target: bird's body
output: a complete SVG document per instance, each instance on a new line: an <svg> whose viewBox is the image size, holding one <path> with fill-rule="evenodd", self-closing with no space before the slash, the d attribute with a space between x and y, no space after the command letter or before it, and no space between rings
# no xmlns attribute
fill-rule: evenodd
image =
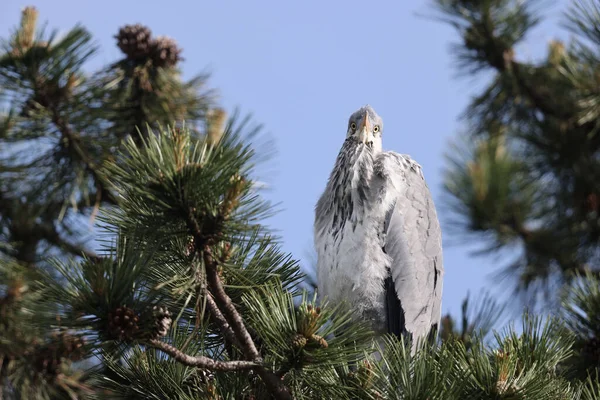
<svg viewBox="0 0 600 400"><path fill-rule="evenodd" d="M315 219L315 244L318 256L317 271L319 294L332 302L347 301L357 317L370 320L378 333L409 334L414 338L426 336L440 322L443 267L442 262L441 232L435 209L420 166L408 156L381 150L381 120L370 106L365 106L350 117L347 137L338 156L326 188L317 204Z"/></svg>

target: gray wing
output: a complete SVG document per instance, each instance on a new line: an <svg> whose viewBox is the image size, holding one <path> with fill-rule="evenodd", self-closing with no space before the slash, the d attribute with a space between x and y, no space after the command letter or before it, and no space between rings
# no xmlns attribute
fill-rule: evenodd
<svg viewBox="0 0 600 400"><path fill-rule="evenodd" d="M441 230L432 198L419 165L408 157L387 151L378 158L375 169L380 181L378 196L385 211L384 235L383 249L391 260L389 275L385 282L386 292L386 313L389 332L397 335L408 334L414 339L428 335L433 327L436 331L440 323L443 268Z"/></svg>

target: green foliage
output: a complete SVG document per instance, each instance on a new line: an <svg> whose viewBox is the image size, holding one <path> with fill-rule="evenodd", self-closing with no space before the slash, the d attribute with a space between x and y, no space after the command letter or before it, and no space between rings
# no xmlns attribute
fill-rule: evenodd
<svg viewBox="0 0 600 400"><path fill-rule="evenodd" d="M567 15L568 26L574 33L584 37L595 44L600 46L600 22L598 18L600 14L600 5L592 0L580 0L572 4Z"/></svg>
<svg viewBox="0 0 600 400"><path fill-rule="evenodd" d="M314 371L325 368L338 367L362 358L364 349L371 343L372 335L365 323L354 321L351 312L340 307L330 308L325 305L319 306L315 297L309 302L305 293L300 304L295 307L292 293L282 291L281 286L276 283L247 293L244 297L249 313L249 323L260 336L264 344L271 350L273 359L268 361L275 363L284 370L297 370L297 374L307 374L308 380Z"/></svg>
<svg viewBox="0 0 600 400"><path fill-rule="evenodd" d="M60 320L56 318L58 304L50 299L43 274L14 263L0 260L0 393L7 398L24 398L47 399L75 397L90 393L91 389L87 382L89 377L87 373L74 367L73 363L86 357L90 349L81 335L64 329Z"/></svg>
<svg viewBox="0 0 600 400"><path fill-rule="evenodd" d="M114 399L163 399L167 398L188 399L198 398L199 395L208 395L209 388L207 388L209 372L186 366L166 357L159 351L152 349L145 349L139 346L135 346L120 359L108 358L107 363L109 369L116 377L107 379L103 371L98 371L96 378L100 387L109 393L101 398ZM180 329L173 329L170 334L175 344L188 354L201 355L204 350L201 343L188 340L189 331L184 327ZM196 378L205 377L205 382Z"/></svg>
<svg viewBox="0 0 600 400"><path fill-rule="evenodd" d="M524 218L533 212L536 199L536 187L528 180L526 166L512 157L501 135L487 140L478 140L474 149L466 148L466 140L462 147L455 146L448 154L449 167L446 173L445 190L452 194L452 209L457 216L466 215L465 219L456 221L459 228L475 232L491 232L496 236L493 244L502 245L518 237Z"/></svg>
<svg viewBox="0 0 600 400"><path fill-rule="evenodd" d="M557 289L578 274L591 270L597 271L600 209L598 180L600 176L598 128L599 114L597 31L598 21L597 4L591 0L574 1L565 19L565 25L576 34L570 47L556 41L550 43L547 59L535 63L518 61L513 49L540 20L541 2L500 0L481 1L459 0L436 0L437 16L455 27L462 40L457 46L458 70L466 74L485 69L493 72L491 81L486 89L474 98L464 115L467 125L466 142L448 159L445 188L452 215L451 220L462 233L484 239L488 244L484 252L518 248L522 254L505 265L504 275L511 278L519 291L537 297L536 289L544 289L548 300L556 300Z"/></svg>
<svg viewBox="0 0 600 400"><path fill-rule="evenodd" d="M571 288L565 292L563 299L562 316L570 330L575 334L574 357L570 360L574 364L573 371L580 378L597 375L600 371L600 282L591 275L579 277Z"/></svg>
<svg viewBox="0 0 600 400"><path fill-rule="evenodd" d="M540 4L540 0L527 0L523 1L513 0L435 0L439 13L437 18L453 25L464 37L464 46L456 47L456 55L465 74L477 72L489 66L503 69L505 64L505 57L517 43L523 39L528 30L535 26L540 21L535 12L535 6Z"/></svg>
<svg viewBox="0 0 600 400"><path fill-rule="evenodd" d="M242 144L237 134L226 131L222 139L222 145L215 147L210 146L207 141L200 141L190 144L191 136L176 128L163 135L150 135L139 149L131 139L125 144L124 151L106 168L106 174L120 199L120 209L114 211L122 214L122 220L116 215L111 215L125 231L147 226L148 232L139 232L144 236L161 238L187 234L186 224L190 223L188 217L199 221L198 230L203 231L219 232L219 239L228 240L252 234L258 227L252 222L266 216L266 204L258 198L247 176L251 173L253 152L248 145ZM235 211L235 215L220 219L223 212L229 213Z"/></svg>

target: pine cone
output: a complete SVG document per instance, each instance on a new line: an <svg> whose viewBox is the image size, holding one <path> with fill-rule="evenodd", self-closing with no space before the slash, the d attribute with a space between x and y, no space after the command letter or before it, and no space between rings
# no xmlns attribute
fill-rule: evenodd
<svg viewBox="0 0 600 400"><path fill-rule="evenodd" d="M299 333L296 333L291 339L291 343L294 348L298 350L303 348L307 345L308 340L305 336Z"/></svg>
<svg viewBox="0 0 600 400"><path fill-rule="evenodd" d="M85 344L85 340L78 336L73 335L66 333L62 333L58 335L59 339L59 345L60 351L64 357L72 361L78 361L82 359L85 353L83 347Z"/></svg>
<svg viewBox="0 0 600 400"><path fill-rule="evenodd" d="M373 366L368 360L363 360L358 366L358 368L354 371L348 372L347 376L350 381L352 385L355 385L363 389L368 389L372 388L373 384L374 375Z"/></svg>
<svg viewBox="0 0 600 400"><path fill-rule="evenodd" d="M56 376L60 369L61 365L64 360L75 361L82 359L85 353L83 349L84 341L82 338L63 332L54 335L50 342L39 346L32 352L33 358L33 365L36 371L47 376Z"/></svg>
<svg viewBox="0 0 600 400"><path fill-rule="evenodd" d="M328 348L328 344L326 340L322 337L318 335L314 334L310 337L310 341L317 344L319 347L324 348Z"/></svg>
<svg viewBox="0 0 600 400"><path fill-rule="evenodd" d="M109 327L109 333L112 338L119 340L131 341L135 338L139 330L139 317L134 310L125 306L122 306L109 313L108 317L109 321L108 325Z"/></svg>
<svg viewBox="0 0 600 400"><path fill-rule="evenodd" d="M184 255L187 257L193 256L195 253L195 242L193 237L188 238L188 242L184 250Z"/></svg>
<svg viewBox="0 0 600 400"><path fill-rule="evenodd" d="M160 36L153 40L150 45L150 55L156 67L170 68L175 66L179 61L183 60L180 56L181 50L173 39L164 36Z"/></svg>
<svg viewBox="0 0 600 400"><path fill-rule="evenodd" d="M124 27L120 28L118 34L114 36L117 40L117 45L128 58L132 60L140 60L146 58L150 54L151 40L151 32L149 28L140 24L136 24L134 25L125 25Z"/></svg>
<svg viewBox="0 0 600 400"><path fill-rule="evenodd" d="M152 313L154 321L154 325L152 334L153 338L156 338L166 336L171 326L172 320L170 312L164 307L160 306L154 306L152 309Z"/></svg>

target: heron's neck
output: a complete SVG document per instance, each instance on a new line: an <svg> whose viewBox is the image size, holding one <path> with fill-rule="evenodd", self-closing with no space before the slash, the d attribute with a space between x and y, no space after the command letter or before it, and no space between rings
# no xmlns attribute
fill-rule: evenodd
<svg viewBox="0 0 600 400"><path fill-rule="evenodd" d="M335 166L330 176L325 193L322 197L317 206L317 215L334 214L334 220L338 222L349 219L354 213L363 208L368 200L370 182L373 171L373 162L374 156L372 150L352 139L347 139L344 143L340 151L336 160Z"/></svg>
<svg viewBox="0 0 600 400"><path fill-rule="evenodd" d="M348 189L355 189L361 186L367 187L373 170L373 153L371 149L349 137L344 143L340 151L336 160L336 164L330 178L329 185L337 187L341 186Z"/></svg>

